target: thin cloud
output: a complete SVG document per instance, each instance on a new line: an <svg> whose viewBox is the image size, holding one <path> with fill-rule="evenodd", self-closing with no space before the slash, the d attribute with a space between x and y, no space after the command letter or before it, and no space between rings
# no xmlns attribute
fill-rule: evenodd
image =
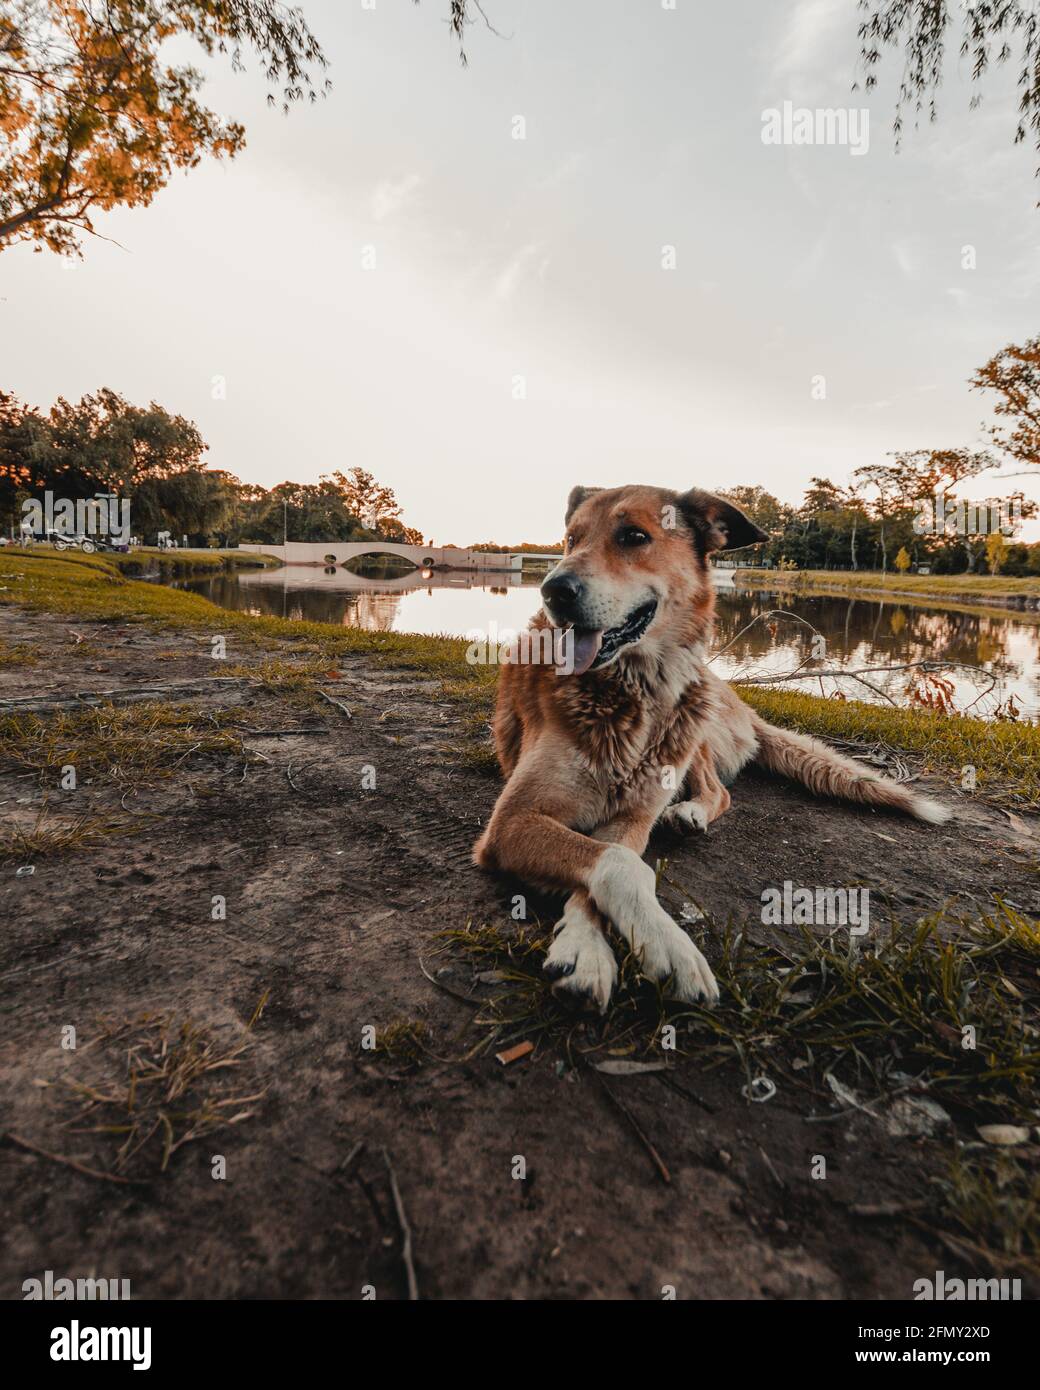
<svg viewBox="0 0 1040 1390"><path fill-rule="evenodd" d="M401 212L413 199L415 194L423 182L422 175L412 172L397 180L383 180L376 186L371 199L371 215L376 222L383 222Z"/></svg>

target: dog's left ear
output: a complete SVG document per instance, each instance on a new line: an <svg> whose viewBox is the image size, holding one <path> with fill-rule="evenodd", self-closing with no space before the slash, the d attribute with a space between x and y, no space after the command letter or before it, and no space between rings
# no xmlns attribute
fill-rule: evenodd
<svg viewBox="0 0 1040 1390"><path fill-rule="evenodd" d="M757 526L738 508L726 499L698 489L692 489L677 496L676 504L681 514L701 541L706 551L739 548L768 540L770 535Z"/></svg>

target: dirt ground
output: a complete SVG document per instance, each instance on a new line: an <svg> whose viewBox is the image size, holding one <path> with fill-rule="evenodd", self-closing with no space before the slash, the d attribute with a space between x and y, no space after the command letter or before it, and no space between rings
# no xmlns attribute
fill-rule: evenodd
<svg viewBox="0 0 1040 1390"><path fill-rule="evenodd" d="M437 696L438 683L400 677L358 659L343 659L334 691L354 712L302 710L268 689L230 685L190 699L201 708L244 707L250 729L323 728L323 734L246 737L246 747L268 761L186 757L171 776L127 798L100 782L65 791L14 771L0 772L0 828L33 824L45 794L54 813L141 816L137 833L38 858L30 875L19 860L0 860L0 1103L6 1132L96 1171L88 1174L8 1141L0 1146L0 1199L5 1214L0 1296L19 1299L23 1280L44 1274L128 1278L136 1298L239 1298L408 1296L387 1153L412 1241L415 1278L424 1299L657 1298L671 1285L679 1298L911 1298L913 1281L959 1265L941 1239L901 1217L861 1216L850 1209L916 1201L929 1180L920 1140L889 1137L864 1114L818 1123L828 1106L782 1088L769 1103L748 1103L737 1064L701 1071L695 1058L679 1059L674 1075L703 1105L645 1075L609 1079L669 1169L667 1184L600 1084L546 1049L505 1067L492 1056L415 1065L361 1048L365 1029L422 1019L442 1056L470 1023L471 1006L430 983L437 932L473 921L509 925L514 884L493 881L470 864L469 851L497 796L497 780L460 759L466 712ZM997 811L958 799L958 819L939 829L828 803L752 774L736 783L731 811L697 841L655 840L669 873L712 918L759 924L763 888L779 884L868 885L875 919L889 908L909 919L953 901L985 905L995 890L1028 913L1040 911L1037 840ZM188 1015L243 1051L233 1078L248 1118L187 1144L141 1185L105 1181L112 1150L108 1135L71 1133L61 1079L101 1088L125 1061L116 1044L87 1045L108 1021L148 1014ZM34 666L0 666L0 697L107 690L215 675L208 642L193 635L22 614L0 610L0 638L42 651ZM811 1179L813 1155L827 1157L826 1181ZM77 1028L77 1050L62 1050L62 1027ZM226 920L212 920L214 896L226 898ZM226 1176L213 1178L213 1155L225 1156ZM229 645L228 662L257 659ZM444 975L464 994L473 982Z"/></svg>

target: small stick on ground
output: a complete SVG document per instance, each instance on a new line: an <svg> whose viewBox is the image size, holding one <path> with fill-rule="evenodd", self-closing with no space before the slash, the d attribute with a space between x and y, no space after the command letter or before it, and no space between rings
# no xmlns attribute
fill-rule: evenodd
<svg viewBox="0 0 1040 1390"><path fill-rule="evenodd" d="M147 1185L140 1181L94 1169L71 1158L48 1151L11 1132L7 1132L0 1136L3 1140L26 1151L54 1162L71 1168L85 1176L122 1185Z"/></svg>
<svg viewBox="0 0 1040 1390"><path fill-rule="evenodd" d="M786 1189L786 1185L783 1179L777 1171L768 1154L763 1147L759 1144L759 1151L768 1170L782 1191Z"/></svg>
<svg viewBox="0 0 1040 1390"><path fill-rule="evenodd" d="M429 972L420 955L418 959L421 972L428 981L436 987L456 999L472 1006L479 1007L486 1001L464 993L438 980Z"/></svg>
<svg viewBox="0 0 1040 1390"><path fill-rule="evenodd" d="M105 691L91 692L87 691L51 696L27 696L11 698L0 701L0 710L11 712L75 708L84 704L97 705L127 701L155 699L164 699L175 692L213 693L207 686L237 683L247 679L243 677L203 677L184 682L138 687L127 687Z"/></svg>
<svg viewBox="0 0 1040 1390"><path fill-rule="evenodd" d="M333 1176L349 1179L355 1175L355 1168L366 1147L366 1141L358 1140L344 1159L333 1168Z"/></svg>
<svg viewBox="0 0 1040 1390"><path fill-rule="evenodd" d="M710 1114L715 1114L715 1107L705 1100L697 1093L677 1081L666 1072L653 1073L659 1081L673 1091L696 1104Z"/></svg>
<svg viewBox="0 0 1040 1390"><path fill-rule="evenodd" d="M233 726L240 732L249 736L264 737L298 736L311 735L328 736L330 731L326 728L312 727L307 727L283 729L256 729L243 726Z"/></svg>
<svg viewBox="0 0 1040 1390"><path fill-rule="evenodd" d="M322 696L326 701L338 709L349 719L353 719L353 713L346 704L334 698L322 689L318 688L318 694Z"/></svg>
<svg viewBox="0 0 1040 1390"><path fill-rule="evenodd" d="M393 1166L387 1150L384 1146L383 1155L387 1170L398 1224L402 1238L401 1258L406 1271L410 1301L418 1301L419 1293L412 1255L412 1232L408 1222Z"/></svg>
<svg viewBox="0 0 1040 1390"><path fill-rule="evenodd" d="M594 1075L612 1104L627 1122L647 1152L659 1175L666 1184L672 1183L670 1173L659 1153L630 1111L611 1090L600 1073L593 1070Z"/></svg>

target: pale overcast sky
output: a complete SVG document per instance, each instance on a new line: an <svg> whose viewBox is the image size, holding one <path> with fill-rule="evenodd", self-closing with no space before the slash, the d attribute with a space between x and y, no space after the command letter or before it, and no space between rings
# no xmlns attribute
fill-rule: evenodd
<svg viewBox="0 0 1040 1390"><path fill-rule="evenodd" d="M484 0L501 39L477 25L468 32L469 68L461 69L444 22L448 0L303 0L302 8L331 61L332 95L285 118L265 106L262 78L215 67L206 100L246 124L250 147L237 161L179 175L148 209L98 216L97 229L121 244L90 240L77 267L21 246L0 256L1 382L36 405L106 387L195 418L210 446L209 463L268 486L360 463L396 489L407 521L438 543L549 541L561 534L563 500L572 483L759 484L794 502L813 473L840 480L893 449L981 444L986 403L965 380L997 348L1037 333L1040 220L1034 150L1012 144L1016 97L1007 76L992 83L977 113L953 49L937 126L908 131L897 155L890 130L898 57L886 67L890 82L868 100L850 91L858 56L855 0L674 0ZM784 105L870 108L869 149L762 143L763 110ZM977 269L962 269L964 246L976 248ZM675 247L675 269L662 269L662 247ZM826 400L811 396L816 375L826 378ZM213 378L226 378L226 399L214 399ZM526 399L514 400L515 378L526 379Z"/></svg>

